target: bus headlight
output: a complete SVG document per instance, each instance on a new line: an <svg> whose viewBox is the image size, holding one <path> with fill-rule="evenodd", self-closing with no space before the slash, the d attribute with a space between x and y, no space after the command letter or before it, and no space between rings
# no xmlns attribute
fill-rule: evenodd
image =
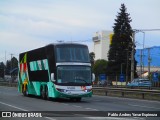
<svg viewBox="0 0 160 120"><path fill-rule="evenodd" d="M66 90L64 89L55 88L58 90L56 91L62 92L66 92Z"/></svg>
<svg viewBox="0 0 160 120"><path fill-rule="evenodd" d="M93 89L89 89L85 90L85 92L91 92L92 90Z"/></svg>

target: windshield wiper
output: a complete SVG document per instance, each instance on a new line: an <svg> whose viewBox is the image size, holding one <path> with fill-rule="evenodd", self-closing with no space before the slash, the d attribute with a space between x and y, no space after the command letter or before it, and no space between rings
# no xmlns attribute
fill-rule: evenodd
<svg viewBox="0 0 160 120"><path fill-rule="evenodd" d="M67 83L74 84L76 82L64 82Z"/></svg>
<svg viewBox="0 0 160 120"><path fill-rule="evenodd" d="M83 81L87 84L90 84L84 79L78 78L79 79L74 79L77 80Z"/></svg>

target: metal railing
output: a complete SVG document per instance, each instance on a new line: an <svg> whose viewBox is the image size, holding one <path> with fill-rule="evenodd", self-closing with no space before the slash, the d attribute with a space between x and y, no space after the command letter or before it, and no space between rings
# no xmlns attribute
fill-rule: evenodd
<svg viewBox="0 0 160 120"><path fill-rule="evenodd" d="M99 86L98 87L94 85L92 91L93 89L93 94L98 95L113 96L122 97L137 98L142 99L159 100L160 102L160 89L159 89L156 87L149 88L147 87L136 87L133 89L127 87L121 86L109 86L105 87ZM17 83L11 83L7 81L1 80L0 78L0 86L4 86L17 87Z"/></svg>

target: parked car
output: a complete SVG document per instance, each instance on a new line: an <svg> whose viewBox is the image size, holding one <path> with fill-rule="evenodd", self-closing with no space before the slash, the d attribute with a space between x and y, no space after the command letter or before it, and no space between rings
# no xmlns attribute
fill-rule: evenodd
<svg viewBox="0 0 160 120"><path fill-rule="evenodd" d="M151 87L152 86L152 82L148 79L147 79L138 78L134 79L130 82L127 84L127 86L132 87Z"/></svg>

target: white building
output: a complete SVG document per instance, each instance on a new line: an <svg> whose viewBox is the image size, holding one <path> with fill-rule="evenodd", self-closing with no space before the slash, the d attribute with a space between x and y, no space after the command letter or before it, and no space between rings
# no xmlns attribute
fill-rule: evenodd
<svg viewBox="0 0 160 120"><path fill-rule="evenodd" d="M103 31L99 31L94 34L93 38L94 46L93 50L95 54L95 60L99 59L103 59L108 60L108 54L110 42L111 39L110 39L113 34L113 32L111 31L101 30Z"/></svg>

